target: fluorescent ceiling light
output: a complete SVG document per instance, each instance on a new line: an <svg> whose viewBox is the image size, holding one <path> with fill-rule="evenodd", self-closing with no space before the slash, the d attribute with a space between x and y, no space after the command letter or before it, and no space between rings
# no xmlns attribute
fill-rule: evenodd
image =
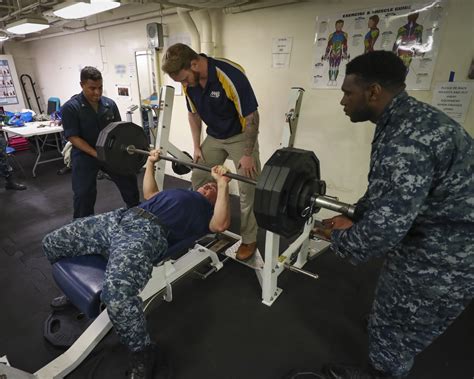
<svg viewBox="0 0 474 379"><path fill-rule="evenodd" d="M41 17L27 17L7 25L6 28L7 31L14 34L27 34L41 31L50 27L47 20Z"/></svg>
<svg viewBox="0 0 474 379"><path fill-rule="evenodd" d="M0 42L1 42L5 41L9 39L9 35L3 31L0 31Z"/></svg>
<svg viewBox="0 0 474 379"><path fill-rule="evenodd" d="M66 19L79 19L86 18L92 15L96 14L116 8L120 6L120 2L109 0L86 0L82 1L67 1L58 5L59 6L54 7L53 14L58 17Z"/></svg>

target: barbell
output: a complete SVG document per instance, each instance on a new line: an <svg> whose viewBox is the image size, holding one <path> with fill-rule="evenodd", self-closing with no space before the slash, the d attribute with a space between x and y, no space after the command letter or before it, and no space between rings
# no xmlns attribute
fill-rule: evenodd
<svg viewBox="0 0 474 379"><path fill-rule="evenodd" d="M355 209L353 205L340 202L336 199L325 195L326 189L325 182L320 179L320 168L319 161L314 152L295 148L283 148L276 151L265 164L257 181L245 176L227 172L226 176L239 181L255 185L254 212L258 225L263 228L288 238L300 233L309 217L316 213L322 208L329 209L353 217ZM100 132L96 145L98 159L111 171L120 174L135 174L142 168L150 154L148 150L149 144L148 139L141 127L130 122L122 121L111 123ZM160 159L172 162L176 165L189 167L210 172L212 167L190 161L183 161L171 156L160 155Z"/></svg>

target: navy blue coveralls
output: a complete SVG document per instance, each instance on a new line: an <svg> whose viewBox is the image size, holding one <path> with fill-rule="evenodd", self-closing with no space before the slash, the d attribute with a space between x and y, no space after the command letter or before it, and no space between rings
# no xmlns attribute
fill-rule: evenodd
<svg viewBox="0 0 474 379"><path fill-rule="evenodd" d="M137 206L139 202L139 193L136 175L118 175L111 172L95 158L73 146L71 155L72 163L72 181L74 212L74 218L78 218L93 215L97 192L96 185L96 177L99 169L110 175L112 181L116 184L127 207ZM91 146L95 148L99 132L111 122L121 121L120 113L114 101L106 97L102 96L99 102L99 107L97 113L90 105L82 93L74 96L64 104L61 110L65 138L76 136L85 140Z"/></svg>

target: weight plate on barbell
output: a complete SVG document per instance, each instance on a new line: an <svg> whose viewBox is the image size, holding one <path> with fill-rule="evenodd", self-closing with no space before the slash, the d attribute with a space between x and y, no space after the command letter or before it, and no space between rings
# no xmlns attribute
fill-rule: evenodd
<svg viewBox="0 0 474 379"><path fill-rule="evenodd" d="M172 162L172 169L175 173L179 175L183 175L188 173L191 172L191 168L190 167L185 165L186 164L181 164L176 162ZM193 161L193 157L188 153L189 152L183 151L183 154L190 158L191 161Z"/></svg>
<svg viewBox="0 0 474 379"><path fill-rule="evenodd" d="M298 212L301 202L309 202L307 193L301 193L305 183L312 180L320 180L319 161L314 152L293 148L284 148L276 151L265 164L256 186L254 206L254 212L259 226L288 238L300 233L306 221ZM305 199L300 199L300 195L304 195Z"/></svg>
<svg viewBox="0 0 474 379"><path fill-rule="evenodd" d="M96 145L96 149L99 161L103 162L108 169L115 173L125 175L136 174L146 162L147 156L140 154L129 154L126 150L127 146L133 145L135 148L149 151L149 146L148 139L143 129L139 126L130 122L123 121L109 123L100 133Z"/></svg>

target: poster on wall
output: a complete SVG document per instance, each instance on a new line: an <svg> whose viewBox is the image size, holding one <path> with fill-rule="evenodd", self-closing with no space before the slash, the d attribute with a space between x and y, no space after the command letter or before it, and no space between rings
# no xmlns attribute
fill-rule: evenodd
<svg viewBox="0 0 474 379"><path fill-rule="evenodd" d="M313 51L312 74L312 88L319 89L339 89L343 82L346 63L360 54L375 50L385 50L394 52L402 59L407 69L406 89L417 90L429 90L431 85L432 77L438 51L443 23L446 12L446 0L437 0L429 3L388 5L380 7L346 11L326 16L318 16L316 20L316 28Z"/></svg>
<svg viewBox="0 0 474 379"><path fill-rule="evenodd" d="M131 85L129 84L115 84L117 91L116 95L121 99L131 100Z"/></svg>
<svg viewBox="0 0 474 379"><path fill-rule="evenodd" d="M0 105L13 105L19 103L12 76L11 71L8 60L0 60Z"/></svg>

